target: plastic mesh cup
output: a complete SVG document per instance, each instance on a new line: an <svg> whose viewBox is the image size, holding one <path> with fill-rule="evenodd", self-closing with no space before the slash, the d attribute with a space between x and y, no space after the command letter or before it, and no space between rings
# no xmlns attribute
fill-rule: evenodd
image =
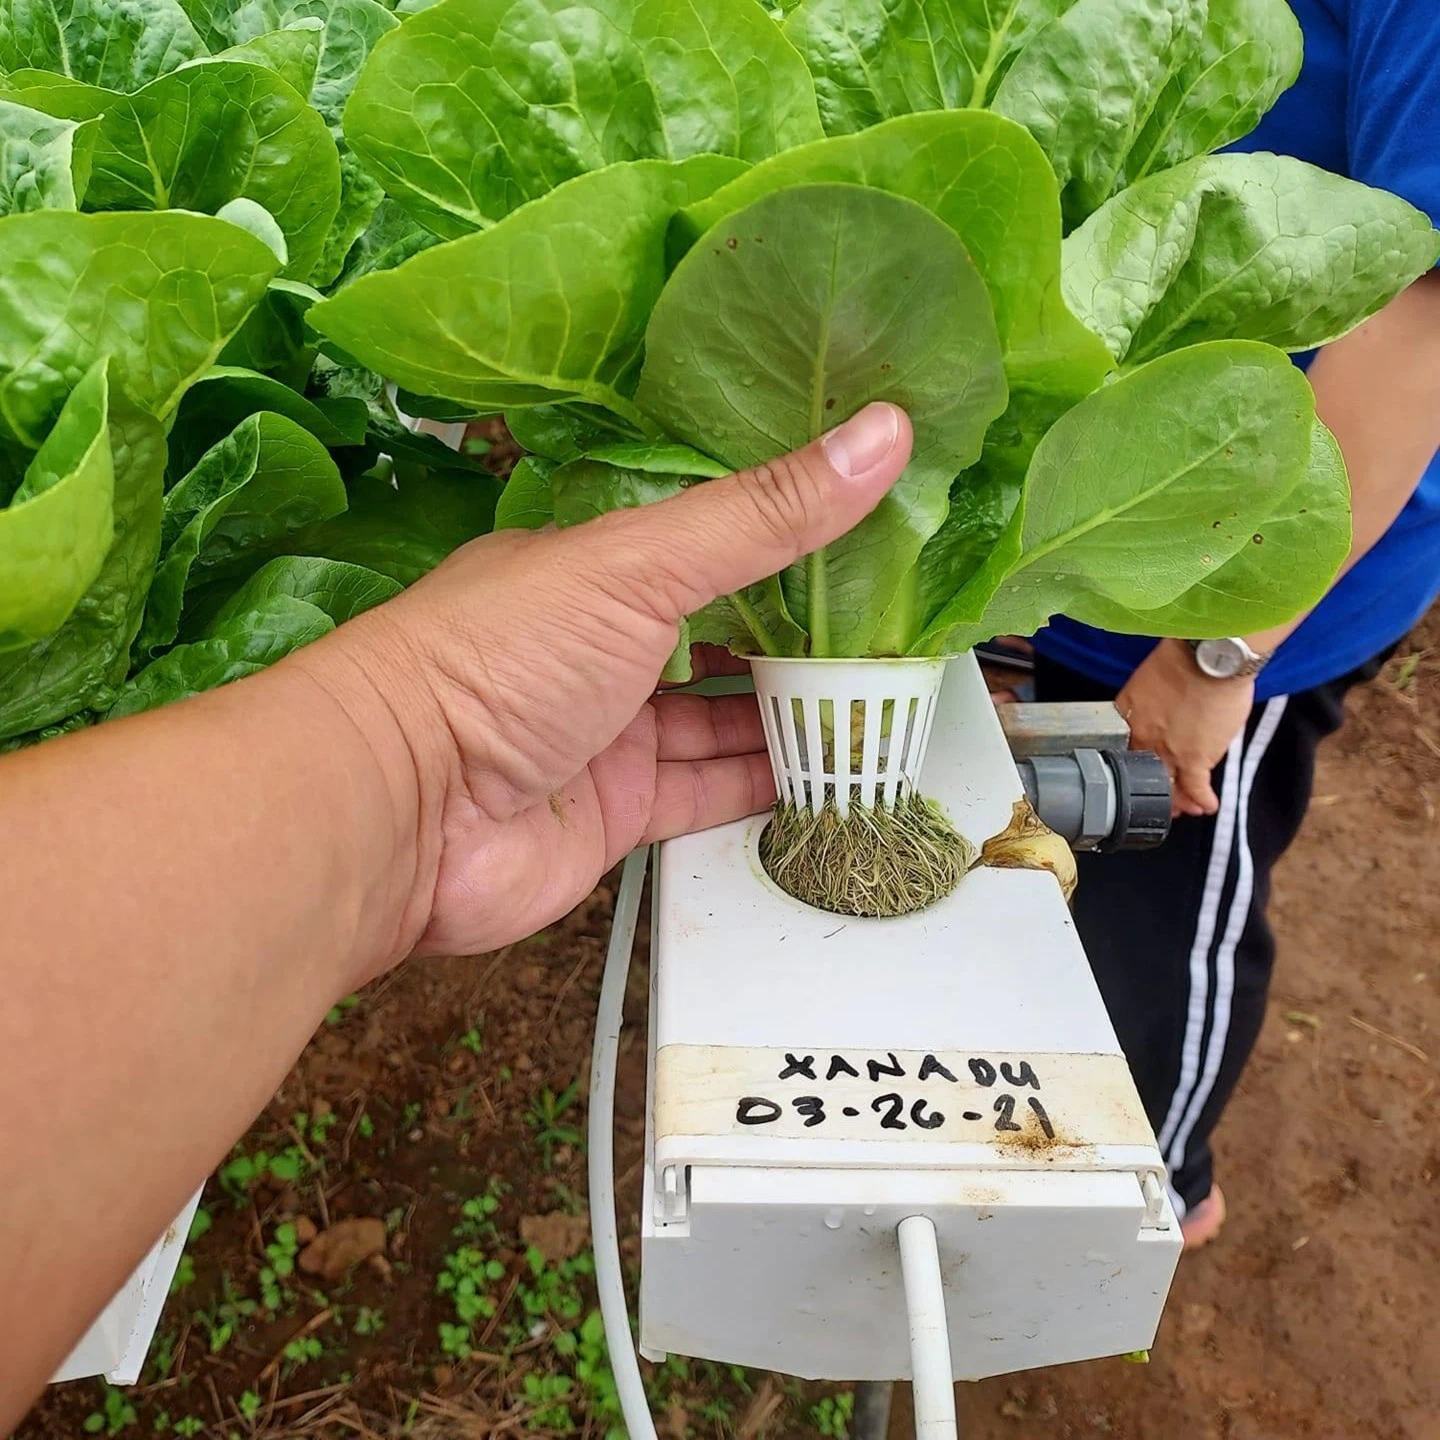
<svg viewBox="0 0 1440 1440"><path fill-rule="evenodd" d="M845 817L853 800L870 809L879 803L892 808L900 797L917 788L946 666L945 659L821 659L754 657L751 666L779 800L818 815L828 801Z"/></svg>

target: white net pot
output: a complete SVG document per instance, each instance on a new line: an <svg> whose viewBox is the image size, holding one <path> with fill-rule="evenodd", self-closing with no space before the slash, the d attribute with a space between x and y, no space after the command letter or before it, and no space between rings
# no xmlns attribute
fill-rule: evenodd
<svg viewBox="0 0 1440 1440"><path fill-rule="evenodd" d="M828 802L844 817L852 804L893 808L903 796L917 790L947 663L945 659L755 658L750 662L780 804L819 814Z"/></svg>

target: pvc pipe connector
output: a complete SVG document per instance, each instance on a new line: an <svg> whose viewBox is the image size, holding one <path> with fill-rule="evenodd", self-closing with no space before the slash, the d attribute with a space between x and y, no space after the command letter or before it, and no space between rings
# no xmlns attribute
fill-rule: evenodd
<svg viewBox="0 0 1440 1440"><path fill-rule="evenodd" d="M779 800L818 815L829 800L845 816L853 799L870 809L879 802L892 808L901 796L916 788L931 733L946 664L945 659L820 659L757 657L750 662Z"/></svg>

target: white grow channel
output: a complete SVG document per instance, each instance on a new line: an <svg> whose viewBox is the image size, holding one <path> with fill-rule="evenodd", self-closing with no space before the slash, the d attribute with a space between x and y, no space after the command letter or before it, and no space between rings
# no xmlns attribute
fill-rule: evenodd
<svg viewBox="0 0 1440 1440"><path fill-rule="evenodd" d="M952 1382L1149 1348L1182 1246L1159 1152L1057 883L1048 872L976 868L946 900L899 919L842 918L799 903L770 882L757 857L763 817L660 845L653 886L647 1123L639 1348L650 1359L676 1354L836 1381L915 1381L917 1432L927 1440L956 1436ZM616 1240L610 1134L620 1013L647 861L639 853L626 862L600 1003L590 1102L590 1183L597 1268L609 1345L632 1440L655 1436L631 1343ZM976 847L1006 828L1023 788L974 658L951 661L931 711L917 674L908 716L932 731L920 787ZM756 673L768 729L785 737L773 759L781 787L797 804L814 803L818 748L784 731L794 704L770 702L771 666ZM799 709L832 698L831 725L851 712L815 661L814 689ZM868 724L859 770L886 783ZM830 751L844 767L849 748L838 734ZM908 744L889 746L896 763L913 758Z"/></svg>

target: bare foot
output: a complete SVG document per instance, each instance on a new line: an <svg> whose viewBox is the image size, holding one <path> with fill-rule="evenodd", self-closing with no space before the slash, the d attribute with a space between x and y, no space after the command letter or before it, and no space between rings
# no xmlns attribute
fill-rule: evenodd
<svg viewBox="0 0 1440 1440"><path fill-rule="evenodd" d="M1185 1251L1191 1251L1201 1248L1217 1238L1226 1220L1227 1208L1223 1193L1218 1186L1213 1185L1207 1196L1189 1211L1181 1222L1181 1229Z"/></svg>

